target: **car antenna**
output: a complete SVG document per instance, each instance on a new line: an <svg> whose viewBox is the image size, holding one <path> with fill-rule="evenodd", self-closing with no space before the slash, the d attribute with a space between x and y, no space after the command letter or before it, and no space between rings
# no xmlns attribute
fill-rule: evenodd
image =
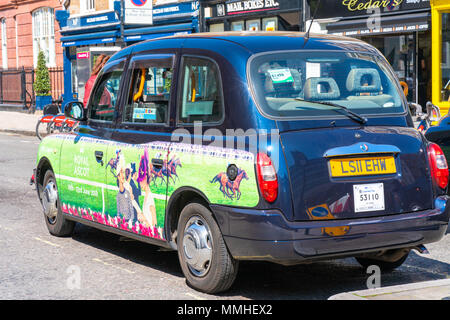
<svg viewBox="0 0 450 320"><path fill-rule="evenodd" d="M304 37L304 42L303 47L305 47L310 37L310 31L316 15L317 13L317 11L320 6L321 0L318 0L317 5L315 9L314 14L312 17L310 24L306 33Z"/></svg>

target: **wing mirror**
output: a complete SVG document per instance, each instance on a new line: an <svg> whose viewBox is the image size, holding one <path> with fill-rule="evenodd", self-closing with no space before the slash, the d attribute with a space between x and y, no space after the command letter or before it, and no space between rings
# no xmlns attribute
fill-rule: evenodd
<svg viewBox="0 0 450 320"><path fill-rule="evenodd" d="M438 106L434 105L430 102L427 102L426 106L427 114L428 117L431 122L439 121L441 118L440 110Z"/></svg>
<svg viewBox="0 0 450 320"><path fill-rule="evenodd" d="M64 108L64 113L66 117L71 118L78 121L82 121L86 120L86 112L82 103L77 101L72 101L67 104Z"/></svg>
<svg viewBox="0 0 450 320"><path fill-rule="evenodd" d="M423 114L421 105L419 104L414 103L410 102L409 105L409 106L412 116L421 117Z"/></svg>

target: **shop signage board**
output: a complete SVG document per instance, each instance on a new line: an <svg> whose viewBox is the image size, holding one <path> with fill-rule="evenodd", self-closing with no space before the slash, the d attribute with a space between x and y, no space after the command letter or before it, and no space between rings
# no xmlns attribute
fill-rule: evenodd
<svg viewBox="0 0 450 320"><path fill-rule="evenodd" d="M417 10L426 9L430 9L430 0L321 0L316 14L315 19L319 19L341 17L345 18L348 17L354 17L372 15L375 13L382 15L388 14L405 13ZM320 0L307 0L311 8L311 12L314 12L319 1Z"/></svg>
<svg viewBox="0 0 450 320"><path fill-rule="evenodd" d="M125 0L125 18L124 20L125 24L130 24L149 25L153 24L153 13L152 15L153 5L152 0Z"/></svg>
<svg viewBox="0 0 450 320"><path fill-rule="evenodd" d="M199 4L197 0L192 2L181 2L167 5L163 6L155 6L153 9L153 20L163 20L172 18L176 18L189 16L193 16L197 14Z"/></svg>
<svg viewBox="0 0 450 320"><path fill-rule="evenodd" d="M267 11L278 10L293 9L294 8L299 9L298 1L294 0L230 0L223 3L217 4L214 9L213 15L217 17L226 16L230 16L244 14L250 14L254 13Z"/></svg>
<svg viewBox="0 0 450 320"><path fill-rule="evenodd" d="M88 51L84 51L82 52L78 52L76 55L76 56L78 60L83 59L89 59L90 57L90 52Z"/></svg>
<svg viewBox="0 0 450 320"><path fill-rule="evenodd" d="M245 1L234 1L226 2L225 7L226 5L226 11L228 15L259 11L265 11L269 10L278 9L280 5L278 1L272 0L249 0Z"/></svg>
<svg viewBox="0 0 450 320"><path fill-rule="evenodd" d="M67 27L72 28L84 27L95 26L99 25L104 24L119 22L119 20L115 12L111 11L112 12L106 12L106 13L87 16L77 17L72 18L68 19Z"/></svg>

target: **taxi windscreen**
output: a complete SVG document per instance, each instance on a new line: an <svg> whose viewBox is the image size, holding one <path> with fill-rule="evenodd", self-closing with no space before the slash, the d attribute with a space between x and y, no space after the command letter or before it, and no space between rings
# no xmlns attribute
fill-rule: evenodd
<svg viewBox="0 0 450 320"><path fill-rule="evenodd" d="M342 106L360 115L376 115L401 113L405 112L399 89L395 82L398 82L385 59L377 55L355 52L323 51L309 51L291 52L270 53L256 56L250 61L250 78L257 102L265 114L275 117L303 118L316 116L331 118L339 116L340 110L337 106Z"/></svg>

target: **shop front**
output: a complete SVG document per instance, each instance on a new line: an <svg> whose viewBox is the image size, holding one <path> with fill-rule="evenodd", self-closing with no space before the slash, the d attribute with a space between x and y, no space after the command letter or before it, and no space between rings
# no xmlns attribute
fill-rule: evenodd
<svg viewBox="0 0 450 320"><path fill-rule="evenodd" d="M431 1L432 19L432 42L433 46L432 53L432 102L440 107L442 116L448 113L450 108L450 2L447 0L436 0Z"/></svg>
<svg viewBox="0 0 450 320"><path fill-rule="evenodd" d="M301 30L303 20L302 11L303 0L256 0L238 1L234 0L232 1L210 1L204 6L205 31L213 32L232 31L277 31L281 30L297 31Z"/></svg>
<svg viewBox="0 0 450 320"><path fill-rule="evenodd" d="M390 1L354 0L350 1L344 0L337 2L333 0L321 0L314 20L318 25L325 20L324 33L358 38L375 46L386 58L393 68L407 95L408 101L419 103L425 109L426 102L431 100L431 17L430 2L421 0L415 1L406 1L402 0ZM315 0L308 1L310 8L310 12L314 13L319 2Z"/></svg>
<svg viewBox="0 0 450 320"><path fill-rule="evenodd" d="M188 34L198 31L198 1L181 1L164 5L155 5L143 14L138 12L136 17L130 18L136 20L130 22L127 13L127 6L125 5L125 15L121 20L121 1L114 1L114 10L95 12L81 16L80 15L70 16L69 10L61 10L56 12L56 18L61 28L61 40L64 51L64 87L63 104L74 100L83 101L84 97L84 87L91 74L93 67L98 56L104 54L111 56L125 46L146 40L178 34ZM137 20L140 14L142 20ZM140 4L147 1L135 2Z"/></svg>

